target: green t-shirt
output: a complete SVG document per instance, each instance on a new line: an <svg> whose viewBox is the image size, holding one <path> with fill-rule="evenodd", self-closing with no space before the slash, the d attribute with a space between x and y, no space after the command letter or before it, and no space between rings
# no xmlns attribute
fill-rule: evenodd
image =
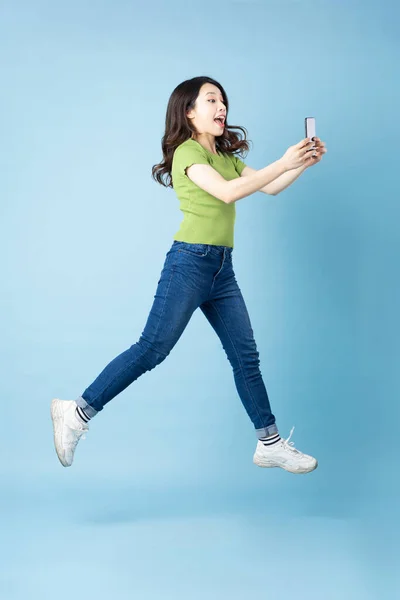
<svg viewBox="0 0 400 600"><path fill-rule="evenodd" d="M236 212L234 203L227 204L208 193L192 182L186 174L185 169L193 164L209 164L228 181L240 176L246 165L235 155L228 153L213 154L192 138L177 146L173 156L171 176L174 190L180 202L180 209L184 215L180 228L174 236L174 240L190 243L198 243L234 247L234 227Z"/></svg>

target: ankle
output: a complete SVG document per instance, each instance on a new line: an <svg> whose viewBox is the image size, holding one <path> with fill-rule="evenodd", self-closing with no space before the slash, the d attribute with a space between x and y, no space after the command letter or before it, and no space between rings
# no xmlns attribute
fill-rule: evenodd
<svg viewBox="0 0 400 600"><path fill-rule="evenodd" d="M84 424L85 425L91 420L91 416L85 411L85 409L79 406L76 406L75 413L76 417L80 423Z"/></svg>
<svg viewBox="0 0 400 600"><path fill-rule="evenodd" d="M268 436L259 437L259 441L265 446L269 447L273 446L278 443L281 439L281 438L278 432L276 432Z"/></svg>

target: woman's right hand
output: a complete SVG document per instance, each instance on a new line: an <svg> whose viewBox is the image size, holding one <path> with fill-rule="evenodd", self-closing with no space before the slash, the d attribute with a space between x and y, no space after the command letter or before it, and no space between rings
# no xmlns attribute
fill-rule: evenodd
<svg viewBox="0 0 400 600"><path fill-rule="evenodd" d="M314 142L309 139L311 138L305 138L295 145L289 147L281 159L287 171L303 166L308 167L312 162L312 152L310 152L311 148L314 146Z"/></svg>

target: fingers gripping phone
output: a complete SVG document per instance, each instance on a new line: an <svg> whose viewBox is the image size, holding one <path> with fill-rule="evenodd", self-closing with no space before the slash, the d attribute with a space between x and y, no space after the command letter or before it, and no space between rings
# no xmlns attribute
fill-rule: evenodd
<svg viewBox="0 0 400 600"><path fill-rule="evenodd" d="M308 117L306 118L305 119L305 136L306 138L310 138L312 140L316 135L316 119L313 117ZM309 151L311 151L315 150L315 146L312 146ZM315 153L312 155L315 156Z"/></svg>

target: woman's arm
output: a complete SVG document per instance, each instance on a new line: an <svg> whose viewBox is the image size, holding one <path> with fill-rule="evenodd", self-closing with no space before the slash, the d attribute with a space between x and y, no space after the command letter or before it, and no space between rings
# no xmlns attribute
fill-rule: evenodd
<svg viewBox="0 0 400 600"><path fill-rule="evenodd" d="M193 164L186 169L186 174L196 185L215 197L228 204L235 202L263 188L278 177L287 171L286 164L282 158L258 171L255 170L246 177L240 177L227 181L210 165L200 164Z"/></svg>
<svg viewBox="0 0 400 600"><path fill-rule="evenodd" d="M312 156L312 160L306 164L285 172L259 190L267 194L275 196L292 184L305 170L311 166L313 166L321 161L322 157L327 151L326 145L319 137L314 137L313 142L314 146ZM241 177L252 176L258 172L246 165L241 174Z"/></svg>
<svg viewBox="0 0 400 600"><path fill-rule="evenodd" d="M198 186L213 196L228 204L235 202L257 191L263 190L272 183L279 178L288 175L283 181L286 187L291 182L298 177L300 173L291 178L289 171L296 171L311 163L310 147L315 143L306 138L289 148L281 158L260 170L256 170L248 168L246 176L242 176L226 181L214 168L207 164L192 162L185 170L186 175ZM275 195L277 193L273 187Z"/></svg>
<svg viewBox="0 0 400 600"><path fill-rule="evenodd" d="M302 166L295 169L291 170L284 173L280 175L275 179L259 190L260 191L269 195L274 195L274 196L278 194L292 184L307 168L306 166ZM245 177L257 172L258 171L246 165L241 174L241 177Z"/></svg>

